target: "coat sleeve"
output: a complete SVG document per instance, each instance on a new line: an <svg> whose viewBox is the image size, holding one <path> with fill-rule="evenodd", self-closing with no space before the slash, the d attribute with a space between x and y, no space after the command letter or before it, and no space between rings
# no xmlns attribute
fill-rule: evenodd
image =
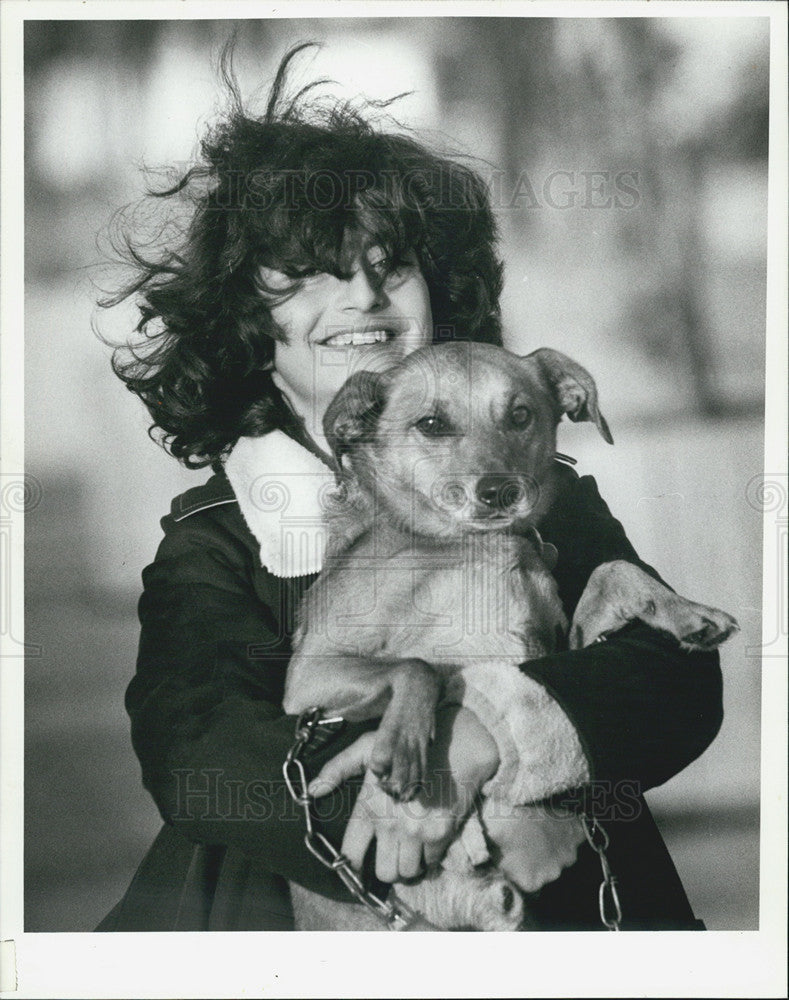
<svg viewBox="0 0 789 1000"><path fill-rule="evenodd" d="M593 781L606 785L625 781L642 792L669 779L697 757L710 745L722 723L722 683L718 653L686 653L676 641L640 623L631 623L603 643L575 651L565 651L526 662L518 669L480 663L465 675L459 700L474 710L496 738L502 763L490 787L515 804L534 801ZM560 495L541 531L544 540L552 542L560 552L555 577L569 619L595 566L619 558L635 563L659 580L658 573L639 559L620 524L611 514L591 477L579 478L567 469Z"/></svg>
<svg viewBox="0 0 789 1000"><path fill-rule="evenodd" d="M245 544L236 506L194 514L180 523L164 518L166 534L153 563L143 572L144 591L139 604L141 631L137 671L127 691L126 704L131 720L133 745L141 763L143 780L165 820L189 840L203 844L234 846L264 861L268 869L326 895L347 900L347 894L336 876L321 866L305 849L303 820L285 790L281 766L294 737L295 718L282 713L281 698L290 645L277 597L281 581L272 577L268 604L254 585L253 551ZM354 791L350 786L322 805L324 831L339 844ZM330 743L332 755L371 726L350 724ZM309 776L317 772L327 756L327 746L314 752L309 761Z"/></svg>

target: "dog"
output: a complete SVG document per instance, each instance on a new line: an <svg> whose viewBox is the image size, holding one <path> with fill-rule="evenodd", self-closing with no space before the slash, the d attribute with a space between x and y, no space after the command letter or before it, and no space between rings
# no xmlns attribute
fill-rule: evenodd
<svg viewBox="0 0 789 1000"><path fill-rule="evenodd" d="M571 649L587 645L637 618L674 636L687 649L712 649L738 628L731 615L681 598L633 564L619 560L594 570L569 627L551 574L557 553L538 534L557 489L556 428L563 415L574 421L591 421L608 444L614 442L599 407L595 382L586 370L560 352L543 348L523 357L490 345L460 342L422 348L385 373L357 372L345 383L325 413L324 430L341 474L330 520L328 553L322 573L306 594L286 681L284 708L294 714L314 705L353 721L381 716L369 767L394 798L409 799L421 782L436 708L442 696L463 703L470 672L484 662L513 666L554 651L567 640ZM458 859L454 843L443 866L416 883L397 886L397 894L440 928L517 929L529 918L520 891L535 888L489 867L481 873ZM528 808L513 815L512 834L536 843L541 827L549 843L560 844L553 878L572 860L583 837L579 821L557 820ZM309 929L326 928L339 918L322 913L321 900L294 886L297 925Z"/></svg>

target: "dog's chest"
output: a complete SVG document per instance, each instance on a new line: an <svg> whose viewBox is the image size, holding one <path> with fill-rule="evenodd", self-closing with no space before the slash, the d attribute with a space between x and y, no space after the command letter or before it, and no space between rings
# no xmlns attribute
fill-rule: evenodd
<svg viewBox="0 0 789 1000"><path fill-rule="evenodd" d="M491 534L470 535L452 544L420 548L415 545L386 555L361 541L347 558L335 564L323 578L320 597L325 636L336 649L363 651L379 657L419 657L438 667L462 665L483 658L510 658L518 662L555 650L557 630L563 633L567 626L554 581L530 544L519 537ZM310 615L311 624L318 609L314 605Z"/></svg>

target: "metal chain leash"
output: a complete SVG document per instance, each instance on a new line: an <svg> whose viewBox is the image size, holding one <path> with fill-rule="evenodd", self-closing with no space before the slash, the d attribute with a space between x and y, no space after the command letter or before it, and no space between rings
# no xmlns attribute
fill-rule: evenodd
<svg viewBox="0 0 789 1000"><path fill-rule="evenodd" d="M617 878L612 874L606 853L609 843L608 835L596 818L590 816L584 813L581 818L585 835L589 844L598 855L600 862L603 876L603 880L600 885L598 897L600 918L604 926L611 931L621 931L622 913L617 887Z"/></svg>
<svg viewBox="0 0 789 1000"><path fill-rule="evenodd" d="M581 818L587 842L598 855L600 862L603 876L598 895L600 920L609 931L621 931L622 912L617 887L617 878L612 874L606 853L609 843L608 835L596 818L583 813ZM595 638L594 643L603 643L607 641L607 635L603 633Z"/></svg>
<svg viewBox="0 0 789 1000"><path fill-rule="evenodd" d="M326 868L335 872L357 902L364 906L389 929L395 931L406 930L424 919L390 892L390 899L382 899L366 887L348 861L315 826L311 798L307 791L308 783L302 757L305 748L310 744L321 727L327 727L343 721L340 717L321 718L321 709L313 706L298 717L295 730L295 741L288 751L283 767L283 776L290 796L301 809L305 824L304 842L308 850Z"/></svg>

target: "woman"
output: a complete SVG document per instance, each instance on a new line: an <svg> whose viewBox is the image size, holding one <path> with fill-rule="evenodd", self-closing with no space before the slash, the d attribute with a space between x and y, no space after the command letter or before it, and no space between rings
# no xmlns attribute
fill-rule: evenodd
<svg viewBox="0 0 789 1000"><path fill-rule="evenodd" d="M145 403L171 454L192 467L212 465L213 478L174 500L155 561L144 571L138 670L126 693L134 746L165 825L123 900L102 923L100 930L286 929L292 927L286 879L343 902L350 898L340 880L304 849L302 821L282 783L282 764L294 738L294 718L283 715L281 701L296 608L321 565L311 526L320 522L320 487L332 473L320 419L334 394L353 369L387 367L428 341L455 338L500 343L501 266L495 251L495 226L484 184L467 166L432 153L408 135L377 130L350 106L310 104L308 87L290 100L285 98L286 68L299 46L283 60L264 116L247 115L229 73L234 108L202 143L203 161L162 197L191 195L195 209L182 239L153 261L132 250L140 277L118 297L141 292L140 332L146 341L129 360L116 356L115 371ZM608 860L619 881L624 928L689 928L699 926L640 793L680 771L709 745L721 722L721 682L717 655L685 655L673 641L633 624L600 645L524 663L521 709L537 733L552 729L552 743L483 724L466 708L448 705L438 715L428 774L437 777L414 809L378 808L349 778L364 769L372 724L348 724L312 743L304 753L308 775L337 789L316 803L321 830L344 852L375 886L414 876L441 857L484 781L510 767L537 801L563 792L601 820L610 839ZM555 574L569 616L594 566L615 558L639 560L590 479L564 470L565 488L540 531L560 552ZM598 929L599 857L584 843L573 862L530 901L535 920L544 929ZM306 537L294 547L288 524Z"/></svg>

